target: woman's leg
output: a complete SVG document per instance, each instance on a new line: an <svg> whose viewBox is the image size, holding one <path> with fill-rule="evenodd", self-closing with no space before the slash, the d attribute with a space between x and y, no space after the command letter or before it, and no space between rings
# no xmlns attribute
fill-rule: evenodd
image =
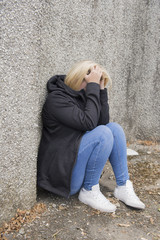
<svg viewBox="0 0 160 240"><path fill-rule="evenodd" d="M112 150L113 144L113 136L111 130L105 126L100 125L93 130L85 134L82 139L79 150L77 160L72 173L71 186L71 195L74 194L80 190L79 196L78 197L80 201L90 206L103 212L113 212L116 210L116 206L111 203L101 192L99 186L99 180L104 166Z"/></svg>
<svg viewBox="0 0 160 240"><path fill-rule="evenodd" d="M129 178L128 172L127 159L127 153L126 140L124 132L122 128L119 124L113 122L106 125L111 131L113 135L114 141L113 148L111 153L109 157L110 162L113 169L113 171L115 175L117 185L120 186L124 185Z"/></svg>
<svg viewBox="0 0 160 240"><path fill-rule="evenodd" d="M105 126L101 126L103 125L97 127L91 131L86 133L82 138L79 149L77 160L72 173L71 186L71 196L79 191L81 187L83 187L87 190L91 190L94 185L98 184L102 171L107 160L112 150L113 144L113 138L111 130Z"/></svg>
<svg viewBox="0 0 160 240"><path fill-rule="evenodd" d="M112 132L114 138L114 142L112 151L109 158L111 164L116 178L117 187L116 187L114 192L114 196L125 203L125 204L135 208L144 209L145 207L144 203L140 201L140 200L135 193L133 187L132 182L129 180L127 162L127 152L125 135L123 130L121 126L116 123L110 123L106 125Z"/></svg>

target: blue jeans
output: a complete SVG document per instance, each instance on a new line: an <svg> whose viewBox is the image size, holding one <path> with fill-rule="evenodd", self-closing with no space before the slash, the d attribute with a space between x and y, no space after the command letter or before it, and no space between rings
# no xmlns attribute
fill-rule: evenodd
<svg viewBox="0 0 160 240"><path fill-rule="evenodd" d="M125 135L123 130L121 126L116 123L108 123L110 124L97 126L96 128L91 131L86 132L83 136L80 143L77 159L74 167L72 173L71 184L71 188L70 195L77 193L83 186L87 190L91 190L92 186L98 184L102 171L107 160L109 158L116 180L117 185L120 186L124 185L129 178L128 171L127 163L126 142Z"/></svg>

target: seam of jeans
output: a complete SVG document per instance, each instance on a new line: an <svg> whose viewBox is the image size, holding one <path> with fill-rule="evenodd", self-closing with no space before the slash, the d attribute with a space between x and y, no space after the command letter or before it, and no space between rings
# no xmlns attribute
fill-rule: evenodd
<svg viewBox="0 0 160 240"><path fill-rule="evenodd" d="M100 146L99 148L96 155L94 162L93 170L91 174L90 183L89 185L91 189L92 185L91 187L91 182L92 182L95 171L97 161L97 157L100 150ZM100 143L100 141L97 146L98 148L98 146Z"/></svg>
<svg viewBox="0 0 160 240"><path fill-rule="evenodd" d="M90 142L86 145L85 146L78 154L78 156L84 152L88 147L88 146L96 144L94 145L98 145L100 140L99 137L95 140L94 138L94 141ZM93 149L92 152L94 149L93 147ZM92 153L91 151L91 153L90 156ZM89 157L88 160L89 162ZM83 182L84 184L84 179ZM87 167L87 164L86 165ZM85 177L84 178L85 180Z"/></svg>
<svg viewBox="0 0 160 240"><path fill-rule="evenodd" d="M119 160L120 160L119 148L117 143L117 139L115 135L114 134L115 142L116 146ZM121 161L118 162L120 162L120 166L122 175L122 180L124 181L125 180L124 171L122 167Z"/></svg>
<svg viewBox="0 0 160 240"><path fill-rule="evenodd" d="M97 157L99 154L101 147L99 146L99 148L97 151L94 162L93 171L92 171L90 179L90 183L88 184L90 189L92 186L91 187L91 182L92 182L96 167L97 161ZM97 147L98 145L101 145L102 141L103 141L102 138L103 137L99 138L99 143L98 142Z"/></svg>
<svg viewBox="0 0 160 240"><path fill-rule="evenodd" d="M112 134L113 132L114 139L116 146L117 151L118 159L120 159L119 150L117 142L116 134L115 136L114 132L113 130ZM125 182L126 181L123 168L122 167L121 161L118 162L120 162L120 166L122 175L122 181Z"/></svg>
<svg viewBox="0 0 160 240"><path fill-rule="evenodd" d="M96 142L94 138L94 141L87 144L78 154L79 155L85 150L86 150L87 147L98 142L99 142L99 140L97 141L96 139Z"/></svg>
<svg viewBox="0 0 160 240"><path fill-rule="evenodd" d="M111 128L108 126L112 132L113 136L114 136L114 140L116 145L117 153L119 154L117 154L119 159L120 159L119 152L119 148L118 147L116 135L115 136L114 130L115 129ZM120 167L122 174L122 180L125 184L126 180L130 179L129 178L129 176L127 176L126 177L125 179L125 177L124 171L122 167L121 160L120 162ZM121 131L121 129L118 129L118 131ZM128 175L128 168L127 170L127 174ZM111 125L112 127L112 122Z"/></svg>

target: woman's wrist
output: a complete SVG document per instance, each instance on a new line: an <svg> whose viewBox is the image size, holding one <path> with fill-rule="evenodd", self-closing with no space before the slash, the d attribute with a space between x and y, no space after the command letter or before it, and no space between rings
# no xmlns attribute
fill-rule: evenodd
<svg viewBox="0 0 160 240"><path fill-rule="evenodd" d="M103 88L100 84L100 90L104 90L104 85Z"/></svg>
<svg viewBox="0 0 160 240"><path fill-rule="evenodd" d="M104 80L103 78L100 82L100 89L103 90L104 90Z"/></svg>

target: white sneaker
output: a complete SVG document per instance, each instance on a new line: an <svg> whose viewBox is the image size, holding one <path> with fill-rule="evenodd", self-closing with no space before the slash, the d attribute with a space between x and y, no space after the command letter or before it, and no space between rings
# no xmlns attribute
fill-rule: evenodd
<svg viewBox="0 0 160 240"><path fill-rule="evenodd" d="M108 200L105 197L101 192L99 186L99 184L92 186L92 190L86 190L83 188L81 189L79 194L78 199L85 204L91 206L91 207L101 211L102 212L115 212L116 208L117 207Z"/></svg>
<svg viewBox="0 0 160 240"><path fill-rule="evenodd" d="M127 180L125 185L123 186L118 186L115 188L114 195L115 197L123 202L127 205L132 207L140 209L144 209L145 208L145 204L142 202L140 200L135 193L133 187L132 182L129 180Z"/></svg>

